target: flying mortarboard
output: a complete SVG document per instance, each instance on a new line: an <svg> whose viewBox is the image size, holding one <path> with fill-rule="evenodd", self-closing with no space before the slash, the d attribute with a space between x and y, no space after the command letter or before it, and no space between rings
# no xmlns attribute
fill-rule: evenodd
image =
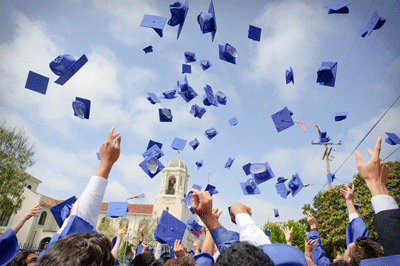
<svg viewBox="0 0 400 266"><path fill-rule="evenodd" d="M50 208L51 211L59 227L61 228L65 219L70 215L70 210L72 209L72 205L76 202L76 198L77 197L73 196L68 199Z"/></svg>
<svg viewBox="0 0 400 266"><path fill-rule="evenodd" d="M331 140L329 136L327 136L327 132L325 131L320 131L319 141L318 139L317 143L325 144L329 142Z"/></svg>
<svg viewBox="0 0 400 266"><path fill-rule="evenodd" d="M197 167L197 171L198 170L203 166L203 160L200 161L195 163Z"/></svg>
<svg viewBox="0 0 400 266"><path fill-rule="evenodd" d="M224 45L219 45L219 58L224 61L234 64L236 64L236 59L238 56L238 54L235 48L229 44L227 42L224 47Z"/></svg>
<svg viewBox="0 0 400 266"><path fill-rule="evenodd" d="M201 107L196 104L192 105L190 112L194 117L198 117L200 120L206 111L206 108Z"/></svg>
<svg viewBox="0 0 400 266"><path fill-rule="evenodd" d="M327 175L328 183L331 184L335 178L335 173L330 173Z"/></svg>
<svg viewBox="0 0 400 266"><path fill-rule="evenodd" d="M153 48L151 45L143 49L146 54L152 52L153 52Z"/></svg>
<svg viewBox="0 0 400 266"><path fill-rule="evenodd" d="M348 112L336 112L334 113L335 121L341 121L347 118L348 114Z"/></svg>
<svg viewBox="0 0 400 266"><path fill-rule="evenodd" d="M199 237L202 233L203 227L196 222L194 218L189 218L186 223L186 226L190 233L197 239L199 238Z"/></svg>
<svg viewBox="0 0 400 266"><path fill-rule="evenodd" d="M147 98L150 102L150 103L154 105L156 103L161 103L161 102L158 98L154 93L151 93L147 92L148 96Z"/></svg>
<svg viewBox="0 0 400 266"><path fill-rule="evenodd" d="M154 145L145 151L142 155L146 160L146 158L157 157L155 158L160 159L164 154L161 150L158 145L154 144Z"/></svg>
<svg viewBox="0 0 400 266"><path fill-rule="evenodd" d="M217 101L214 96L212 89L212 87L206 84L206 87L204 87L204 90L206 94L203 97L203 104L207 106L213 105L217 107L218 107Z"/></svg>
<svg viewBox="0 0 400 266"><path fill-rule="evenodd" d="M197 139L196 137L195 139L189 142L189 145L194 149L192 150L196 150L200 143Z"/></svg>
<svg viewBox="0 0 400 266"><path fill-rule="evenodd" d="M260 194L260 191L254 179L253 178L249 178L246 182L240 183L240 185L245 196L246 195Z"/></svg>
<svg viewBox="0 0 400 266"><path fill-rule="evenodd" d="M205 187L205 191L208 191L212 197L215 193L216 195L218 192L216 189L216 187L210 184L207 184L206 189Z"/></svg>
<svg viewBox="0 0 400 266"><path fill-rule="evenodd" d="M251 164L250 169L251 172L256 184L260 184L266 181L267 181L275 176L271 168L267 162L263 163L259 163Z"/></svg>
<svg viewBox="0 0 400 266"><path fill-rule="evenodd" d="M173 118L171 111L171 109L163 108L164 109L159 109L159 116L160 122L172 122L172 118Z"/></svg>
<svg viewBox="0 0 400 266"><path fill-rule="evenodd" d="M195 253L193 250L190 250L188 253L189 255L193 257Z"/></svg>
<svg viewBox="0 0 400 266"><path fill-rule="evenodd" d="M291 192L292 196L292 197L296 196L299 191L303 188L303 183L298 174L297 173L291 177L293 178L288 182L288 186Z"/></svg>
<svg viewBox="0 0 400 266"><path fill-rule="evenodd" d="M61 76L54 82L60 85L64 85L74 74L82 68L82 67L88 60L84 53L78 60L75 60L71 55L65 54L59 56L51 62L50 63L49 65L54 74Z"/></svg>
<svg viewBox="0 0 400 266"><path fill-rule="evenodd" d="M150 140L146 149L147 150L149 150L152 146L156 145L160 148L158 149L162 149L162 145L164 144L151 140Z"/></svg>
<svg viewBox="0 0 400 266"><path fill-rule="evenodd" d="M219 91L215 94L215 97L218 103L222 105L226 105L227 98L225 94L223 92Z"/></svg>
<svg viewBox="0 0 400 266"><path fill-rule="evenodd" d="M205 132L205 136L210 140L215 137L218 133L218 131L217 131L213 128L209 128L211 129L207 129Z"/></svg>
<svg viewBox="0 0 400 266"><path fill-rule="evenodd" d="M247 176L251 174L250 167L251 167L251 163L249 163L247 164L242 167L246 175Z"/></svg>
<svg viewBox="0 0 400 266"><path fill-rule="evenodd" d="M189 73L191 73L191 65L186 64L182 64L182 74Z"/></svg>
<svg viewBox="0 0 400 266"><path fill-rule="evenodd" d="M333 87L334 87L336 78L337 68L337 62L322 62L322 65L317 72L317 81L315 81L321 85L323 85Z"/></svg>
<svg viewBox="0 0 400 266"><path fill-rule="evenodd" d="M106 214L105 216L108 217L108 216L113 218L124 217L125 217L128 211L128 202L109 202Z"/></svg>
<svg viewBox="0 0 400 266"><path fill-rule="evenodd" d="M270 229L265 229L264 232L268 237L271 237L271 233Z"/></svg>
<svg viewBox="0 0 400 266"><path fill-rule="evenodd" d="M97 153L96 153L98 160L100 160L100 156L99 152Z"/></svg>
<svg viewBox="0 0 400 266"><path fill-rule="evenodd" d="M168 99L174 99L178 97L174 95L177 93L176 92L175 88L174 90L171 90L163 92L163 96L161 96L161 98Z"/></svg>
<svg viewBox="0 0 400 266"><path fill-rule="evenodd" d="M82 119L89 119L91 102L89 100L77 97L76 97L75 101L72 102L72 106L74 111L74 115L77 116Z"/></svg>
<svg viewBox="0 0 400 266"><path fill-rule="evenodd" d="M181 151L183 150L185 146L187 141L179 138L175 138L172 143L171 146L174 150L181 150Z"/></svg>
<svg viewBox="0 0 400 266"><path fill-rule="evenodd" d="M279 213L278 209L274 208L274 213L275 217L279 217Z"/></svg>
<svg viewBox="0 0 400 266"><path fill-rule="evenodd" d="M248 34L248 38L253 40L256 41L260 41L261 33L261 28L250 25L249 27Z"/></svg>
<svg viewBox="0 0 400 266"><path fill-rule="evenodd" d="M374 29L375 30L379 29L385 24L386 20L385 18L379 17L378 13L376 10L375 12L367 25L359 32L359 36L364 37L365 37L368 32L369 37Z"/></svg>
<svg viewBox="0 0 400 266"><path fill-rule="evenodd" d="M236 117L233 118L229 120L228 121L231 126L234 126L238 124L238 119L237 121Z"/></svg>
<svg viewBox="0 0 400 266"><path fill-rule="evenodd" d="M225 168L231 169L230 168L234 161L234 159L228 158L228 160L225 165Z"/></svg>
<svg viewBox="0 0 400 266"><path fill-rule="evenodd" d="M385 140L385 142L391 145L393 145L400 144L400 138L394 133L390 133L386 132L386 133L388 136Z"/></svg>
<svg viewBox="0 0 400 266"><path fill-rule="evenodd" d="M192 208L192 198L193 192L191 191L189 191L187 195L183 200L186 205L193 214L195 214L194 210ZM201 191L202 187L198 185L195 184L191 187L194 189Z"/></svg>
<svg viewBox="0 0 400 266"><path fill-rule="evenodd" d="M59 236L59 238L62 238L68 235L70 235L76 233L88 233L94 231L96 231L96 228L88 222L80 217L72 214L66 225L62 231Z"/></svg>
<svg viewBox="0 0 400 266"><path fill-rule="evenodd" d="M29 71L27 79L25 86L25 88L32 90L45 95L46 94L49 81L49 78L41 75L32 71Z"/></svg>
<svg viewBox="0 0 400 266"><path fill-rule="evenodd" d="M201 60L200 63L200 65L203 70L204 71L211 67L212 65L209 60Z"/></svg>
<svg viewBox="0 0 400 266"><path fill-rule="evenodd" d="M177 39L179 39L180 34L189 8L189 4L188 0L186 0L184 5L182 3L177 1L170 5L170 7L171 17L167 24L173 27L179 24L179 26L177 32Z"/></svg>
<svg viewBox="0 0 400 266"><path fill-rule="evenodd" d="M196 58L195 53L187 51L184 54L185 58L185 62L188 63L195 62L196 60Z"/></svg>
<svg viewBox="0 0 400 266"><path fill-rule="evenodd" d="M140 26L142 27L146 27L153 28L157 33L160 37L163 37L163 31L167 18L158 16L150 15L145 14L141 22Z"/></svg>
<svg viewBox="0 0 400 266"><path fill-rule="evenodd" d="M332 14L336 13L345 14L349 13L349 10L347 6L351 4L352 2L345 0L339 0L324 7L329 9L328 14Z"/></svg>
<svg viewBox="0 0 400 266"><path fill-rule="evenodd" d="M154 239L158 242L165 244L168 244L173 247L176 240L182 240L186 229L186 224L175 217L169 213L167 211L163 210L156 228L154 232Z"/></svg>
<svg viewBox="0 0 400 266"><path fill-rule="evenodd" d="M210 32L211 32L212 40L213 41L217 30L215 13L213 4L212 0L211 1L208 12L202 12L198 15L197 20L200 26L201 30L203 34Z"/></svg>
<svg viewBox="0 0 400 266"><path fill-rule="evenodd" d="M199 95L194 91L192 87L189 86L186 75L185 76L184 81L178 81L178 87L179 87L181 91L177 93L187 102L189 102L193 99Z"/></svg>
<svg viewBox="0 0 400 266"><path fill-rule="evenodd" d="M291 81L294 85L294 77L293 68L292 70L291 65L289 70L286 70L285 76L286 78L286 84L289 84Z"/></svg>
<svg viewBox="0 0 400 266"><path fill-rule="evenodd" d="M291 116L293 115L293 111L292 113L287 107L284 107L282 110L272 115L271 116L276 128L278 132L280 132L294 125L294 122Z"/></svg>
<svg viewBox="0 0 400 266"><path fill-rule="evenodd" d="M286 188L286 186L284 182L288 179L284 179L283 177L279 177L277 181L278 181L278 183L274 185L276 189L278 194L282 197L286 199L288 194L291 192Z"/></svg>
<svg viewBox="0 0 400 266"><path fill-rule="evenodd" d="M163 164L156 158L158 157L146 157L139 165L146 174L151 178L152 178L165 168Z"/></svg>

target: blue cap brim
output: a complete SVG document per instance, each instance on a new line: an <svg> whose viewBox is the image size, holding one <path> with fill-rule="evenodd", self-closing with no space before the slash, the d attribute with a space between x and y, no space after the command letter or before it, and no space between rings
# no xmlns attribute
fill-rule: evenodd
<svg viewBox="0 0 400 266"><path fill-rule="evenodd" d="M84 54L73 64L69 67L67 71L58 78L55 82L56 83L60 85L64 85L69 79L85 65L88 60L85 54Z"/></svg>
<svg viewBox="0 0 400 266"><path fill-rule="evenodd" d="M74 195L66 200L50 208L56 222L61 229L62 226L64 221L61 216L61 213L63 209L66 205L71 205L75 203L76 202L76 198Z"/></svg>
<svg viewBox="0 0 400 266"><path fill-rule="evenodd" d="M242 190L244 195L251 195L260 194L260 190L259 189L257 185L256 188L253 190L255 191L249 192L246 188L246 182L242 183L244 182L240 182L240 186Z"/></svg>

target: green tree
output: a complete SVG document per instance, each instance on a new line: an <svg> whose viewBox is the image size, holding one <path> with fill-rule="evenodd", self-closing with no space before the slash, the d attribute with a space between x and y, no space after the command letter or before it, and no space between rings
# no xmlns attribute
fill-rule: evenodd
<svg viewBox="0 0 400 266"><path fill-rule="evenodd" d="M343 253L346 249L346 229L349 222L347 208L344 198L340 193L340 188L344 188L344 184L339 186L333 187L331 191L320 192L314 197L312 205L306 203L303 207L303 211L310 211L316 220L319 234L324 248L329 258L333 259L335 248L338 253ZM374 241L378 241L378 236L373 224L373 218L375 214L372 207L371 200L371 194L368 189L364 180L363 180L359 174L353 176L353 182L355 186L354 202L363 205L356 210L365 223L369 231L369 237ZM387 186L389 193L395 200L398 205L400 202L400 162L387 162L390 169L390 173L388 179ZM307 230L310 229L305 217L298 221L306 225ZM333 210L330 209L332 204Z"/></svg>
<svg viewBox="0 0 400 266"><path fill-rule="evenodd" d="M110 238L110 239L114 238L117 234L117 230L112 224L112 218L110 217L103 217L97 229L100 232L104 234Z"/></svg>
<svg viewBox="0 0 400 266"><path fill-rule="evenodd" d="M268 229L271 231L271 235L270 240L273 243L286 243L285 234L284 236L283 228L288 227L290 228L293 227L292 240L292 245L297 247L304 251L305 241L304 243L306 236L306 227L303 223L297 222L293 220L288 220L287 222L283 223L277 223L271 222L269 221L264 224L263 230Z"/></svg>
<svg viewBox="0 0 400 266"><path fill-rule="evenodd" d="M34 152L33 151L33 146L30 145L23 129L13 128L8 127L6 122L4 120L0 126L0 215L8 216L18 211L21 207L23 201L22 194L26 185L27 174L24 171L35 163L33 159Z"/></svg>

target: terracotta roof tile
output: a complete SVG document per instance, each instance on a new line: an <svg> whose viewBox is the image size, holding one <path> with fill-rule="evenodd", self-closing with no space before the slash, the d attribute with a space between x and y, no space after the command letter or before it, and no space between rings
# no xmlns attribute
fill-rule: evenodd
<svg viewBox="0 0 400 266"><path fill-rule="evenodd" d="M18 172L22 173L30 177L35 180L39 181L39 183L42 183L42 181L25 172L20 170L16 168L15 168Z"/></svg>

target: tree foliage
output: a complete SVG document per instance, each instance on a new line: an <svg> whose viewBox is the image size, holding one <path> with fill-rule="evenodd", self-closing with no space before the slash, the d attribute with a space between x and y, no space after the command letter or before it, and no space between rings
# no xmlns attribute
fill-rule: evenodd
<svg viewBox="0 0 400 266"><path fill-rule="evenodd" d="M304 224L299 222L295 222L294 220L288 220L288 221L284 223L270 222L271 221L266 222L263 228L263 230L268 229L271 231L271 235L270 240L273 243L286 243L285 234L284 236L283 228L288 227L290 228L293 227L292 240L292 245L295 246L304 251L305 241L304 243L306 236L306 228Z"/></svg>
<svg viewBox="0 0 400 266"><path fill-rule="evenodd" d="M13 128L9 128L4 120L0 126L0 214L9 215L18 211L21 207L23 199L21 196L24 191L24 189L27 176L24 171L35 163L33 159L34 152L33 151L33 145L30 145L23 129Z"/></svg>
<svg viewBox="0 0 400 266"><path fill-rule="evenodd" d="M343 253L346 249L346 229L349 221L347 207L344 198L340 193L340 188L344 188L344 184L339 186L333 187L331 191L326 191L320 192L314 197L312 205L308 204L303 206L303 211L310 211L317 221L317 228L322 241L323 246L329 258L333 259L335 248L338 253ZM378 242L378 236L373 224L373 219L375 214L371 202L371 194L364 181L359 174L353 176L354 180L347 186L355 185L354 202L362 205L357 211L359 215L364 221L369 231L369 236L371 240ZM390 194L395 200L398 205L400 202L400 162L387 162L390 169L390 173L388 178L387 187ZM302 223L309 229L310 229L305 218L298 221ZM329 207L333 204L333 210Z"/></svg>

